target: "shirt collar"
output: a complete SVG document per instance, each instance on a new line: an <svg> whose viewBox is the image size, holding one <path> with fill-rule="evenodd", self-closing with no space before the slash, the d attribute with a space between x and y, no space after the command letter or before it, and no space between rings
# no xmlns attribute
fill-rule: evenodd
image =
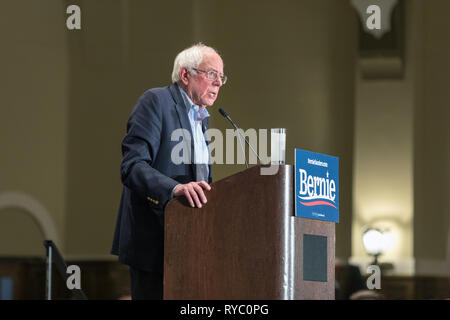
<svg viewBox="0 0 450 320"><path fill-rule="evenodd" d="M178 86L178 87L185 102L188 114L190 109L193 109L194 113L194 120L196 120L201 121L210 116L209 112L206 110L206 106L205 108L201 108L197 105L195 105L187 94L181 87L182 86Z"/></svg>

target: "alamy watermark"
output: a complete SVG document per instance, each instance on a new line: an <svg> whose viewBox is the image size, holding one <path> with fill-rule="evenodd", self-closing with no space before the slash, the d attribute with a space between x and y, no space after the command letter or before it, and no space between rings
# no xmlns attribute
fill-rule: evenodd
<svg viewBox="0 0 450 320"><path fill-rule="evenodd" d="M67 268L66 273L71 275L67 277L66 284L66 285L69 290L77 289L81 289L81 270L79 266L75 265L69 265Z"/></svg>
<svg viewBox="0 0 450 320"><path fill-rule="evenodd" d="M367 278L366 283L367 288L370 290L379 289L377 290L381 289L381 271L379 266L377 265L369 265L367 268L367 273L372 275Z"/></svg>
<svg viewBox="0 0 450 320"><path fill-rule="evenodd" d="M249 144L254 147L258 146L258 154L263 165L260 170L261 175L274 175L278 172L279 164L271 163L271 158L267 153L268 138L267 129L260 129L258 130L251 128L245 131L241 129L236 130L232 129L226 129L225 140L222 132L219 129L211 128L205 131L204 135L209 143L209 164L245 164L246 156L244 149L237 147L235 156L235 141L240 139L239 135L248 140ZM171 141L178 142L173 148L171 154L171 161L175 164L192 164L191 155L192 139L189 129L180 128L173 131L171 135ZM248 164L257 164L258 160L256 154L249 152L248 160Z"/></svg>
<svg viewBox="0 0 450 320"><path fill-rule="evenodd" d="M81 28L81 8L77 5L69 5L66 10L66 14L71 14L67 17L66 21L66 25L67 29L72 30L80 30Z"/></svg>

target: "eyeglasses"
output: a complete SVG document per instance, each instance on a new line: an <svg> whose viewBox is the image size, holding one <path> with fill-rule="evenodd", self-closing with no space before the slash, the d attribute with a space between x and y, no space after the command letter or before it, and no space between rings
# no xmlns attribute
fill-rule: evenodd
<svg viewBox="0 0 450 320"><path fill-rule="evenodd" d="M219 79L220 78L222 85L226 83L227 81L227 76L225 75L219 75L218 72L212 70L210 71L201 70L196 68L191 68L194 70L199 72L203 72L208 80L213 81L215 81Z"/></svg>

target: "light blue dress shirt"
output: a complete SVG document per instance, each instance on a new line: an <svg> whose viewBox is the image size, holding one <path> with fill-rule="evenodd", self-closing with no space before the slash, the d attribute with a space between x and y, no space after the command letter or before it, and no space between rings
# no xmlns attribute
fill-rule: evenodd
<svg viewBox="0 0 450 320"><path fill-rule="evenodd" d="M188 109L187 110L192 132L193 136L194 146L194 164L209 164L209 152L202 129L202 121L206 118L210 116L206 108L201 108L197 105L195 105L185 91L180 87L179 88L185 103ZM202 177L206 182L209 173L208 166L206 167L208 171L206 177Z"/></svg>
<svg viewBox="0 0 450 320"><path fill-rule="evenodd" d="M195 105L185 91L179 86L178 87L186 106L193 136L191 141L193 141L194 145L194 161L197 172L198 181L204 181L208 182L209 169L208 165L210 160L210 156L209 152L203 132L202 127L202 121L206 118L210 116L206 108L201 108L197 105ZM175 189L178 185L172 190L172 198Z"/></svg>

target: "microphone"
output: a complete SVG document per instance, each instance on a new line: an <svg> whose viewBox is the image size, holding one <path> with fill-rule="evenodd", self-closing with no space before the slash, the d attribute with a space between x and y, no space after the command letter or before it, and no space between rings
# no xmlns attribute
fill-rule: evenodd
<svg viewBox="0 0 450 320"><path fill-rule="evenodd" d="M246 138L241 134L238 127L233 121L229 115L223 108L219 108L219 110L220 114L224 117L231 123L238 133L239 137L243 136L242 137L247 144L256 156L258 159L261 164L262 162L262 161L258 154L253 148ZM245 150L243 149L244 154L244 158L246 158L245 155ZM247 169L248 167L247 161L246 160ZM241 146L242 148L242 144L241 142Z"/></svg>
<svg viewBox="0 0 450 320"><path fill-rule="evenodd" d="M238 133L238 137L239 141L244 157L246 168L248 168L248 163L246 158L245 149L242 143L242 140L241 135L237 126L232 120L224 109L220 108L219 107L219 111L223 117L224 116L227 120L229 120L235 129Z"/></svg>
<svg viewBox="0 0 450 320"><path fill-rule="evenodd" d="M234 123L228 114L224 109L220 108L219 109L220 114L228 120L233 126L236 130L238 129L237 125Z"/></svg>

